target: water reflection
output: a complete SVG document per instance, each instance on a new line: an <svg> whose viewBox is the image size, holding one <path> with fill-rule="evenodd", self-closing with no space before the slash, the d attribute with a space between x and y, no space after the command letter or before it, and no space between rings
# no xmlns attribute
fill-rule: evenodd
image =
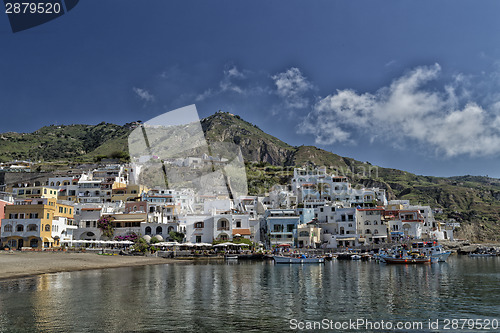
<svg viewBox="0 0 500 333"><path fill-rule="evenodd" d="M28 332L39 331L62 332L72 331L85 332L188 331L282 331L288 328L290 319L309 320L345 320L361 318L372 320L421 320L449 318L500 318L497 299L500 294L500 257L480 261L475 259L454 257L447 263L435 265L393 266L364 262L331 261L323 265L275 265L266 262L233 264L209 263L151 266L50 274L31 278L0 282L0 332Z"/></svg>

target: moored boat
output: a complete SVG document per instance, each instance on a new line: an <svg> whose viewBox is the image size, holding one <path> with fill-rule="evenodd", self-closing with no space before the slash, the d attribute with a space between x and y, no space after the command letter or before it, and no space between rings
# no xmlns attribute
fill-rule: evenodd
<svg viewBox="0 0 500 333"><path fill-rule="evenodd" d="M440 245L435 242L420 242L412 244L412 250L417 251L425 256L429 256L435 259L440 262L445 262L451 254L451 251L447 251Z"/></svg>

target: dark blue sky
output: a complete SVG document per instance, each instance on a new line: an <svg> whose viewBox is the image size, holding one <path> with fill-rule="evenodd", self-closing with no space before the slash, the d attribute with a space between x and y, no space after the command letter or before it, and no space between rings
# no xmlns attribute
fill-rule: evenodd
<svg viewBox="0 0 500 333"><path fill-rule="evenodd" d="M82 0L71 12L47 24L14 34L10 30L6 15L0 15L0 108L3 119L0 131L29 132L48 124L97 123L104 121L120 124L137 120L147 120L172 109L195 103L202 118L220 109L238 114L267 132L293 145L315 145L335 153L386 167L393 167L421 174L446 176L467 174L500 176L499 166L500 156L500 26L498 1L302 1L286 0L196 1Z"/></svg>

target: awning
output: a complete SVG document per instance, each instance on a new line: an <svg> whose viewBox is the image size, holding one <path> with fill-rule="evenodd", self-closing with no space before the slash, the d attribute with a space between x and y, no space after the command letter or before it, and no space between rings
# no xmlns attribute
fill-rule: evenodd
<svg viewBox="0 0 500 333"><path fill-rule="evenodd" d="M355 238L338 238L335 240L340 241L354 241L357 239Z"/></svg>
<svg viewBox="0 0 500 333"><path fill-rule="evenodd" d="M143 222L147 222L147 221L142 219L140 220L130 220L116 219L111 221L112 222L138 222L142 223Z"/></svg>
<svg viewBox="0 0 500 333"><path fill-rule="evenodd" d="M233 229L232 232L233 235L239 234L242 235L251 235L251 233L250 229Z"/></svg>
<svg viewBox="0 0 500 333"><path fill-rule="evenodd" d="M372 236L372 238L387 238L387 235L378 235L376 236Z"/></svg>
<svg viewBox="0 0 500 333"><path fill-rule="evenodd" d="M47 242L52 243L54 242L54 239L50 237L44 237L43 240L43 242Z"/></svg>

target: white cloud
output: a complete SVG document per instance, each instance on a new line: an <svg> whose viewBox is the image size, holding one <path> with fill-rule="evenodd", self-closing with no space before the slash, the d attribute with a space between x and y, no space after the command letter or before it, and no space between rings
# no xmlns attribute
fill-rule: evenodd
<svg viewBox="0 0 500 333"><path fill-rule="evenodd" d="M154 95L151 94L151 93L144 89L133 87L133 91L135 92L138 97L146 102L153 102L155 99Z"/></svg>
<svg viewBox="0 0 500 333"><path fill-rule="evenodd" d="M226 65L223 71L223 77L219 83L217 89L209 88L196 96L195 99L198 102L223 94L233 93L233 94L245 96L266 94L270 91L268 88L252 81L259 80L259 74L246 70L241 71L234 65Z"/></svg>
<svg viewBox="0 0 500 333"><path fill-rule="evenodd" d="M456 83L465 78L457 76L454 83L447 85L440 91L424 87L427 83L438 78L441 70L439 64L428 67L419 67L392 82L390 86L380 89L374 94L366 93L360 94L348 89L338 91L319 100L300 125L298 133L314 133L316 143L328 145L340 142L356 142L354 133L366 135L372 141L385 140L399 146L404 142L413 141L420 144L429 145L438 152L450 157L459 155L482 156L500 154L500 117L471 101L464 103L459 107L461 100L469 95L465 92L457 93Z"/></svg>
<svg viewBox="0 0 500 333"><path fill-rule="evenodd" d="M295 108L297 109L309 107L309 99L304 96L307 92L313 89L313 85L304 77L298 68L292 67L286 71L272 76L277 89L277 95L284 99L285 105L290 108Z"/></svg>

